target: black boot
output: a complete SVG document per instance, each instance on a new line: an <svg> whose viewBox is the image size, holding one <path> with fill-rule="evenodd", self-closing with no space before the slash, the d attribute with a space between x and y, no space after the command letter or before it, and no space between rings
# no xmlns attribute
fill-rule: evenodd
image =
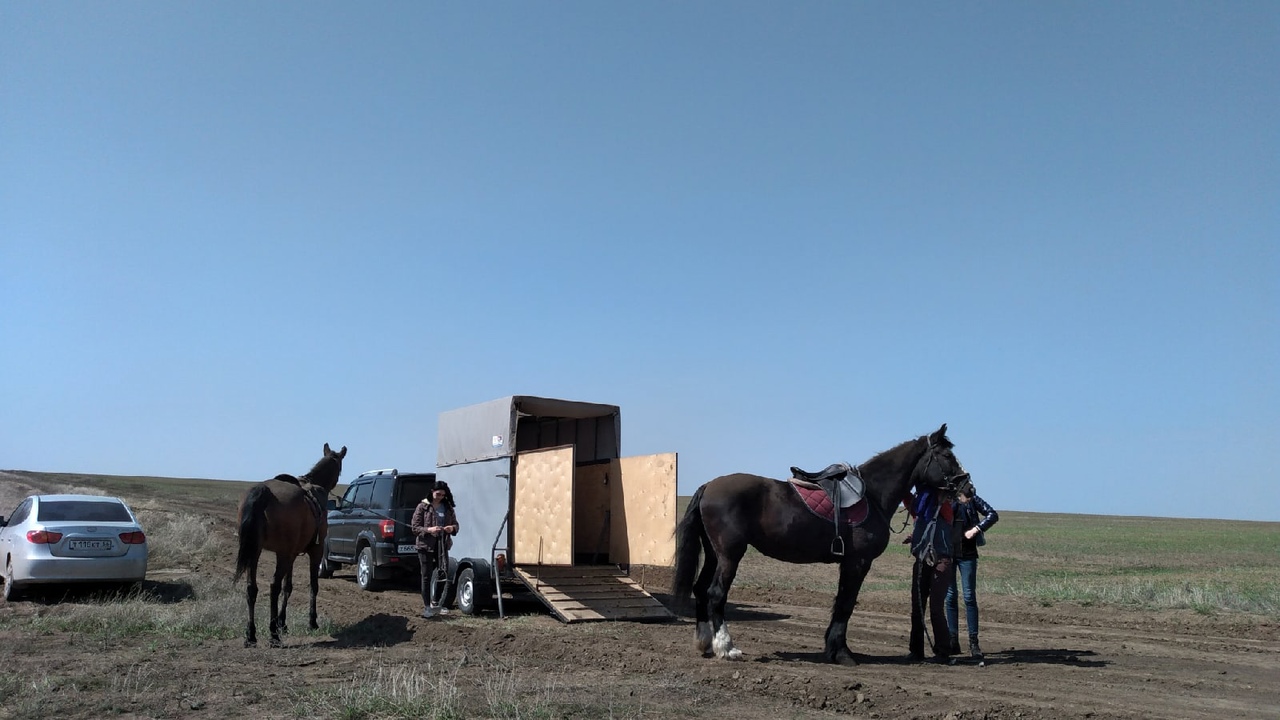
<svg viewBox="0 0 1280 720"><path fill-rule="evenodd" d="M981 663L984 661L984 656L979 644L977 635L970 635L969 640L969 650L971 658Z"/></svg>
<svg viewBox="0 0 1280 720"><path fill-rule="evenodd" d="M958 635L952 634L950 637L950 655L960 655L962 651L958 639Z"/></svg>

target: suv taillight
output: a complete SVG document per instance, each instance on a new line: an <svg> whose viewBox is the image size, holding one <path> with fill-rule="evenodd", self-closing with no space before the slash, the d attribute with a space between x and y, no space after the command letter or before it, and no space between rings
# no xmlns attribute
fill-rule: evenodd
<svg viewBox="0 0 1280 720"><path fill-rule="evenodd" d="M380 521L380 531L383 539L394 539L395 535L394 521L389 519Z"/></svg>
<svg viewBox="0 0 1280 720"><path fill-rule="evenodd" d="M28 531L26 535L26 539L33 544L54 544L60 541L62 537L62 533L53 531L40 530L36 531Z"/></svg>

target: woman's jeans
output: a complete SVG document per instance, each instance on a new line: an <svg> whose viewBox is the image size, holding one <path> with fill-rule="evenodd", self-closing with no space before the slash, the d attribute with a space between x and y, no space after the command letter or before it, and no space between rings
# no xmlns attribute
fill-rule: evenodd
<svg viewBox="0 0 1280 720"><path fill-rule="evenodd" d="M952 637L959 637L957 590L957 584L962 584L964 601L966 608L966 620L969 637L978 637L979 613L976 595L977 558L972 559L959 559L955 561L957 571L946 594L945 601L947 623Z"/></svg>

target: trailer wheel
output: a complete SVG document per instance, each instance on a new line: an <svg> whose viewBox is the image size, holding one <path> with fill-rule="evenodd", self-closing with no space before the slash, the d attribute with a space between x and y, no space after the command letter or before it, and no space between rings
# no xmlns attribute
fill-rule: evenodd
<svg viewBox="0 0 1280 720"><path fill-rule="evenodd" d="M361 550L358 556L356 567L356 582L360 589L367 591L371 591L376 589L376 585L373 554L371 546L365 546Z"/></svg>
<svg viewBox="0 0 1280 720"><path fill-rule="evenodd" d="M482 606L482 602L479 597L475 575L472 568L466 568L459 573L457 584L456 593L458 610L467 615L475 615L479 613Z"/></svg>

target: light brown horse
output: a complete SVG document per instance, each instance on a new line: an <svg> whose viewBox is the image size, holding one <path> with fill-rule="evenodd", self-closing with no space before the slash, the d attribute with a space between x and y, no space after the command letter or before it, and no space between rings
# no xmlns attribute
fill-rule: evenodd
<svg viewBox="0 0 1280 720"><path fill-rule="evenodd" d="M281 645L280 634L287 633L286 608L292 589L292 575L295 558L306 552L310 560L310 603L309 628L318 629L316 601L318 592L318 572L327 532L327 496L337 484L347 447L335 452L325 443L322 457L308 473L299 478L283 474L256 484L247 491L240 504L238 518L239 546L234 583L247 572L248 623L246 628L245 647L256 646L255 604L258 591L257 568L262 551L269 550L275 553L277 562L270 589L270 643L273 648Z"/></svg>

